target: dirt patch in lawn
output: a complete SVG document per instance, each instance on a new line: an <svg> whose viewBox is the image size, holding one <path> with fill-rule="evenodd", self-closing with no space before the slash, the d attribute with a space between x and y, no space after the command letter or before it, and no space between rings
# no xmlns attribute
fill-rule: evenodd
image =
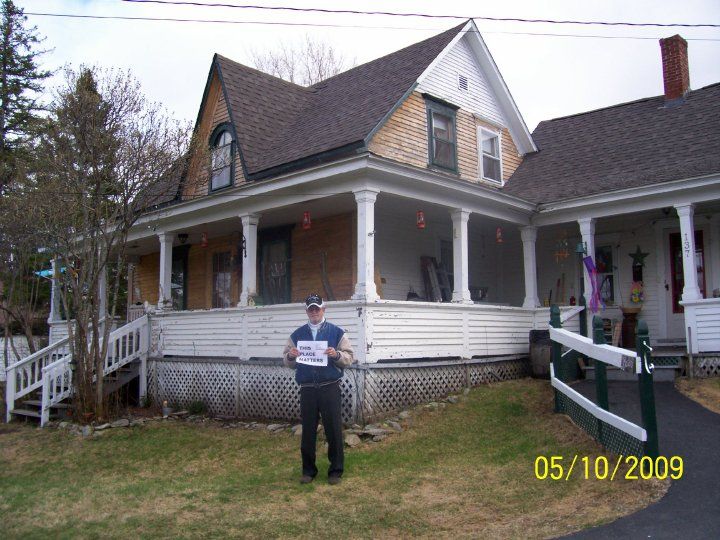
<svg viewBox="0 0 720 540"><path fill-rule="evenodd" d="M676 379L675 384L678 390L691 399L699 403L713 412L720 414L720 378L691 379L683 377Z"/></svg>

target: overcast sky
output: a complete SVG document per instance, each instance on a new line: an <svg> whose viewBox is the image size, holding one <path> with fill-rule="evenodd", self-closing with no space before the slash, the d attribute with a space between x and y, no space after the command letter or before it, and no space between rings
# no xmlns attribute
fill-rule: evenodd
<svg viewBox="0 0 720 540"><path fill-rule="evenodd" d="M175 117L195 121L212 57L217 52L242 63L249 63L249 51L271 49L281 41L294 42L309 34L333 45L337 50L360 64L389 53L459 24L462 20L359 15L345 15L131 3L118 0L15 0L28 14L29 20L47 40L45 46L54 49L41 59L47 68L85 64L130 68L152 100L163 102ZM645 28L496 22L475 20L530 130L540 121L663 93L658 38L678 34L688 39L691 88L696 89L720 81L720 28ZM720 0L639 0L568 1L510 0L487 2L451 0L438 1L410 0L349 2L337 0L194 0L198 2L405 12L482 17L503 17L669 23L720 24ZM243 24L85 19L30 15L39 13L243 21ZM620 36L616 39L535 35L527 33ZM286 24L256 24L261 21Z"/></svg>

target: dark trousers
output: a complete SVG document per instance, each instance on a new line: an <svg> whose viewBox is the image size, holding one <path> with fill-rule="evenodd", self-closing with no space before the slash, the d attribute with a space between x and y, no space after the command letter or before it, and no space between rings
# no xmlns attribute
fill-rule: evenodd
<svg viewBox="0 0 720 540"><path fill-rule="evenodd" d="M344 464L344 454L341 411L341 393L339 380L338 382L318 387L308 386L300 388L300 405L302 424L302 438L301 443L302 469L303 475L315 477L318 471L316 464L316 448L318 416L321 416L328 445L328 456L330 463L328 475L342 477Z"/></svg>

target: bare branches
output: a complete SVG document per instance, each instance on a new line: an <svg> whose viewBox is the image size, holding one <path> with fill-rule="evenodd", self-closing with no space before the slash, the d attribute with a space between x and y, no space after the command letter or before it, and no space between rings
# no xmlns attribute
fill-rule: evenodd
<svg viewBox="0 0 720 540"><path fill-rule="evenodd" d="M259 70L299 85L312 86L355 65L355 59L350 61L331 45L306 35L303 41L292 44L281 42L278 48L273 51L250 51L251 63Z"/></svg>

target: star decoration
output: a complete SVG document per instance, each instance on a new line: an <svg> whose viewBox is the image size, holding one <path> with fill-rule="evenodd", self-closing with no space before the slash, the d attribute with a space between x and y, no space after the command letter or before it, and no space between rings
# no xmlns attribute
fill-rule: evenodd
<svg viewBox="0 0 720 540"><path fill-rule="evenodd" d="M628 254L633 260L632 266L637 266L644 267L644 260L650 253L643 253L639 245L637 245L636 252Z"/></svg>

